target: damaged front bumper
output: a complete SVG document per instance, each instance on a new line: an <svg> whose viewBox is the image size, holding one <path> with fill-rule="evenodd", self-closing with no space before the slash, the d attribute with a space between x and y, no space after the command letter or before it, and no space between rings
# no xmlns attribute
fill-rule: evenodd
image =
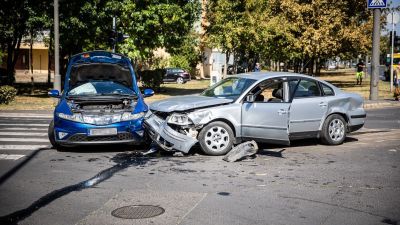
<svg viewBox="0 0 400 225"><path fill-rule="evenodd" d="M178 132L173 129L168 125L166 121L160 118L153 114L150 117L146 118L143 124L149 135L151 139L155 142L162 148L167 151L172 151L176 150L181 152L188 153L192 146L198 142L198 140L194 138Z"/></svg>

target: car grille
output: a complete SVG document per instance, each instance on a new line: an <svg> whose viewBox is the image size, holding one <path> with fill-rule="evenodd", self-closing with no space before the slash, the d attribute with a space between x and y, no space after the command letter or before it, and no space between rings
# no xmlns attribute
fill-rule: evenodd
<svg viewBox="0 0 400 225"><path fill-rule="evenodd" d="M117 135L111 136L96 136L94 137L88 136L85 134L76 134L71 136L68 140L68 141L73 142L92 142L111 141L118 141L129 140L133 139L133 137L131 133L125 132L123 133L118 133Z"/></svg>

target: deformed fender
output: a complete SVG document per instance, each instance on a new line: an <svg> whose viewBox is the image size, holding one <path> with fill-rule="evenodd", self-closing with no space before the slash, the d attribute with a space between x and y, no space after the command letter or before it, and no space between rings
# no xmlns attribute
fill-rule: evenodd
<svg viewBox="0 0 400 225"><path fill-rule="evenodd" d="M351 115L356 114L365 114L365 112L363 108L363 100L360 95L347 93L346 94L341 96L337 96L328 100L328 108L325 116L321 122L319 129L320 131L327 117L332 114L341 114L346 116L346 118L347 122L351 125L352 121L351 119Z"/></svg>
<svg viewBox="0 0 400 225"><path fill-rule="evenodd" d="M159 145L162 149L169 151L175 150L183 152L187 154L195 143L199 142L195 138L182 134L172 129L166 122L162 120L157 118L158 117L153 115L145 120L144 125L147 130L149 135L151 139Z"/></svg>

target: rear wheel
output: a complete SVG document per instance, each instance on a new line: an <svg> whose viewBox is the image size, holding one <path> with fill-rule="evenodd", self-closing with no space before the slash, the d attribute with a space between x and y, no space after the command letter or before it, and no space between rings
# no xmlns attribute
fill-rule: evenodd
<svg viewBox="0 0 400 225"><path fill-rule="evenodd" d="M341 116L337 114L334 114L327 117L322 128L321 139L323 143L330 145L339 145L343 143L346 137L347 125L345 119Z"/></svg>
<svg viewBox="0 0 400 225"><path fill-rule="evenodd" d="M184 79L182 77L178 77L176 80L176 83L181 84L185 83L184 82Z"/></svg>
<svg viewBox="0 0 400 225"><path fill-rule="evenodd" d="M205 154L212 155L223 155L230 151L232 147L233 143L234 135L232 130L229 125L223 122L217 121L218 122L213 122L207 125L200 131L199 136L199 141L202 149Z"/></svg>

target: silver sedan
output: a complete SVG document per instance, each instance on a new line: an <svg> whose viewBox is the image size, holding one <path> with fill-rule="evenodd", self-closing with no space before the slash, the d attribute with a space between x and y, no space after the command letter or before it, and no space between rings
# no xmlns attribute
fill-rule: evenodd
<svg viewBox="0 0 400 225"><path fill-rule="evenodd" d="M199 95L175 97L155 102L150 105L150 109L146 116L144 125L152 140L162 148L169 151L181 151L187 153L198 142L203 152L210 155L223 155L230 151L233 145L248 140L254 140L261 142L290 145L290 141L299 139L314 138L320 138L323 143L330 145L338 145L343 143L346 137L346 133L360 129L365 123L366 113L363 107L363 98L357 94L345 92L325 81L313 77L293 73L268 72L264 73L253 73L230 76L207 89Z"/></svg>

